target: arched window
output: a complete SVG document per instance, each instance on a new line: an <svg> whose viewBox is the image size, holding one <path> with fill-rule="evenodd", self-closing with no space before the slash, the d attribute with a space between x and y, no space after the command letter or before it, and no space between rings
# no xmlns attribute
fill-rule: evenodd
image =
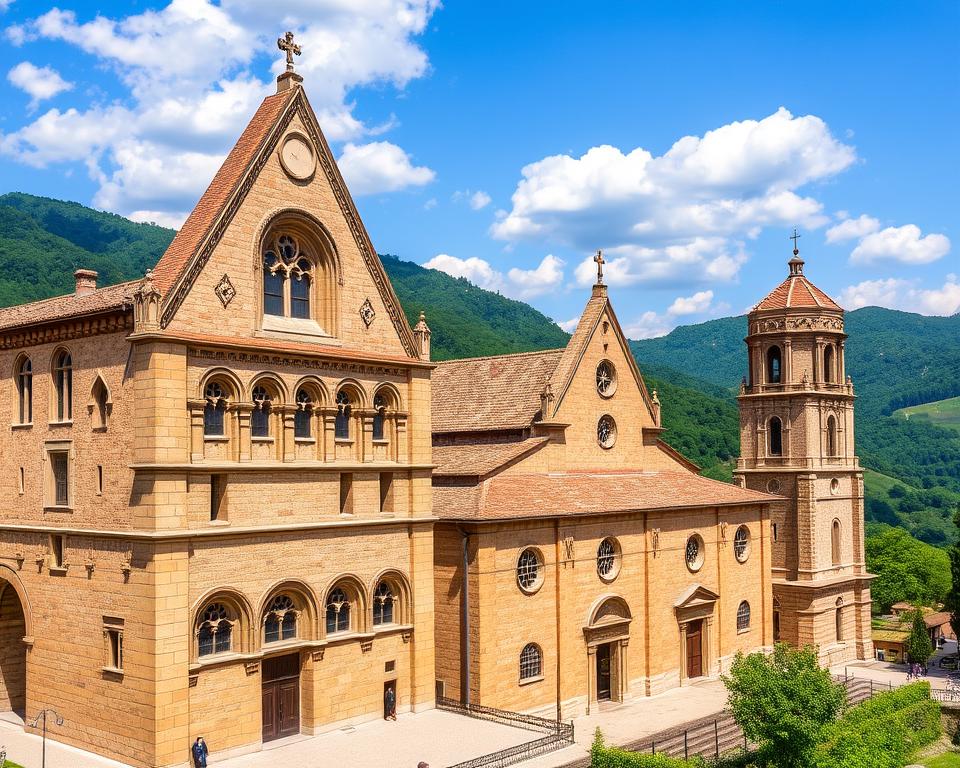
<svg viewBox="0 0 960 768"><path fill-rule="evenodd" d="M312 421L314 404L310 393L305 389L302 388L297 391L295 399L296 405L296 409L294 417L294 433L296 438L311 438L312 434Z"/></svg>
<svg viewBox="0 0 960 768"><path fill-rule="evenodd" d="M350 439L350 423L352 408L351 400L346 391L340 390L336 396L336 401L337 411L335 419L335 437L342 439Z"/></svg>
<svg viewBox="0 0 960 768"><path fill-rule="evenodd" d="M72 359L70 353L62 349L55 357L54 366L54 381L56 401L56 421L72 421L72 398L73 392L72 369Z"/></svg>
<svg viewBox="0 0 960 768"><path fill-rule="evenodd" d="M834 375L834 351L832 345L826 345L823 354L823 381L830 383L837 381Z"/></svg>
<svg viewBox="0 0 960 768"><path fill-rule="evenodd" d="M380 392L374 396L373 440L384 440L384 431L386 404L386 399Z"/></svg>
<svg viewBox="0 0 960 768"><path fill-rule="evenodd" d="M781 349L777 346L771 346L767 352L767 383L772 384L781 384L781 368L782 364L781 355Z"/></svg>
<svg viewBox="0 0 960 768"><path fill-rule="evenodd" d="M747 525L740 525L735 533L733 546L735 557L738 562L744 562L748 559L750 551L750 534Z"/></svg>
<svg viewBox="0 0 960 768"><path fill-rule="evenodd" d="M107 425L107 413L109 393L105 384L100 376L98 375L91 391L92 399L92 427L95 429L106 429Z"/></svg>
<svg viewBox="0 0 960 768"><path fill-rule="evenodd" d="M264 643L270 643L297 638L297 627L299 611L296 610L294 602L291 597L285 594L279 594L272 602L264 622Z"/></svg>
<svg viewBox="0 0 960 768"><path fill-rule="evenodd" d="M271 401L270 395L263 386L258 386L253 389L252 395L253 405L253 410L251 414L250 427L252 437L270 437L270 423Z"/></svg>
<svg viewBox="0 0 960 768"><path fill-rule="evenodd" d="M204 435L214 437L224 436L224 417L227 403L225 390L220 383L214 381L207 384L204 393L206 403L204 409Z"/></svg>
<svg viewBox="0 0 960 768"><path fill-rule="evenodd" d="M597 556L597 571L600 578L607 581L612 580L618 575L620 563L620 546L618 541L612 537L608 537L603 539L598 547Z"/></svg>
<svg viewBox="0 0 960 768"><path fill-rule="evenodd" d="M837 432L837 421L834 415L828 415L827 424L827 454L829 457L833 457L837 456L837 440L838 436Z"/></svg>
<svg viewBox="0 0 960 768"><path fill-rule="evenodd" d="M18 399L18 409L19 423L22 424L32 423L33 392L32 377L32 364L29 358L23 357L17 367L16 380Z"/></svg>
<svg viewBox="0 0 960 768"><path fill-rule="evenodd" d="M394 623L394 609L396 598L392 587L387 581L383 580L378 584L373 596L373 625L382 625Z"/></svg>
<svg viewBox="0 0 960 768"><path fill-rule="evenodd" d="M774 416L769 421L768 427L769 439L769 452L771 456L782 456L783 452L782 433L782 423L779 417Z"/></svg>
<svg viewBox="0 0 960 768"><path fill-rule="evenodd" d="M326 607L326 634L330 634L346 632L350 630L350 622L351 606L347 595L343 588L337 587L328 596Z"/></svg>
<svg viewBox="0 0 960 768"><path fill-rule="evenodd" d="M232 649L232 629L236 622L225 604L217 602L207 604L202 614L197 633L198 641L198 657L227 652Z"/></svg>
<svg viewBox="0 0 960 768"><path fill-rule="evenodd" d="M838 567L841 563L841 524L838 519L834 519L832 524L831 541L832 565Z"/></svg>
<svg viewBox="0 0 960 768"><path fill-rule="evenodd" d="M843 641L843 602L842 598L838 598L836 602L835 615L835 627L836 641L839 642Z"/></svg>
<svg viewBox="0 0 960 768"><path fill-rule="evenodd" d="M522 550L517 562L516 571L518 584L524 592L533 592L537 590L543 581L543 561L538 551L532 548Z"/></svg>
<svg viewBox="0 0 960 768"><path fill-rule="evenodd" d="M520 655L519 670L519 678L521 681L541 677L542 675L542 652L538 645L529 642L522 650Z"/></svg>
<svg viewBox="0 0 960 768"><path fill-rule="evenodd" d="M778 599L774 597L773 612L773 640L776 642L780 641L781 637L781 631L780 624L782 607Z"/></svg>
<svg viewBox="0 0 960 768"><path fill-rule="evenodd" d="M310 319L312 315L311 299L314 271L314 265L304 250L298 238L288 232L269 237L263 252L263 314L303 319Z"/></svg>
<svg viewBox="0 0 960 768"><path fill-rule="evenodd" d="M737 632L747 631L750 627L751 611L749 603L746 601L742 601L739 605L737 613Z"/></svg>

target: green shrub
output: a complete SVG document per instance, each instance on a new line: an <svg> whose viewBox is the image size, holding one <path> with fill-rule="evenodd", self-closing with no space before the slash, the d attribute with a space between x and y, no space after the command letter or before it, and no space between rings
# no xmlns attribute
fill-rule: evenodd
<svg viewBox="0 0 960 768"><path fill-rule="evenodd" d="M606 747L600 730L598 727L591 749L591 768L690 768L693 764L687 761L668 757L664 755L632 752L611 747Z"/></svg>
<svg viewBox="0 0 960 768"><path fill-rule="evenodd" d="M849 726L884 717L901 710L921 701L930 700L930 684L924 680L889 691L881 693L848 710L841 718L839 722Z"/></svg>

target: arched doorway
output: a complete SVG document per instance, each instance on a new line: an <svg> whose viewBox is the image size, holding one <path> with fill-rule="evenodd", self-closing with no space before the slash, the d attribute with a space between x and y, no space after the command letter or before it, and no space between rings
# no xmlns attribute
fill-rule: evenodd
<svg viewBox="0 0 960 768"><path fill-rule="evenodd" d="M26 705L26 653L27 649L24 639L27 634L25 610L17 591L11 583L0 577L0 712L13 712L23 718Z"/></svg>
<svg viewBox="0 0 960 768"><path fill-rule="evenodd" d="M587 623L583 628L587 654L587 678L588 682L587 715L591 710L591 703L609 702L623 702L628 693L628 675L627 652L632 614L626 602L620 596L608 595L597 600L592 607L587 618Z"/></svg>

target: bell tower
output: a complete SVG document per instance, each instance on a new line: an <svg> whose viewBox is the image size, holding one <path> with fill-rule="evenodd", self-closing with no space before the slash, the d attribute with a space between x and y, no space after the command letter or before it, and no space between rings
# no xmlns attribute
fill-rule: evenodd
<svg viewBox="0 0 960 768"><path fill-rule="evenodd" d="M872 659L870 580L865 568L863 475L854 448L854 396L852 380L845 374L844 310L804 276L804 262L795 246L787 278L748 314L748 373L741 385L739 398L741 454L735 475L741 486L784 496L786 500L772 506L771 521L774 605L774 638L796 646L817 645L822 664L833 665L856 659Z"/></svg>

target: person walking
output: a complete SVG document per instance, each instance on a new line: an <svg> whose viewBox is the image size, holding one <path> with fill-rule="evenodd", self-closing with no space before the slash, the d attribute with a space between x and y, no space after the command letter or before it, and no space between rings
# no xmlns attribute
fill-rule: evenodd
<svg viewBox="0 0 960 768"><path fill-rule="evenodd" d="M194 763L194 768L207 768L208 762L207 764L208 748L202 736L198 736L191 749Z"/></svg>

